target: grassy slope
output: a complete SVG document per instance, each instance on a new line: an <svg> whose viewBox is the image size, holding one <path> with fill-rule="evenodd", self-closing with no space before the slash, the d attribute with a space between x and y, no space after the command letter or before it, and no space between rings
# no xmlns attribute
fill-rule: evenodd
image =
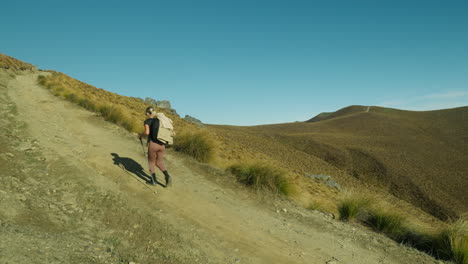
<svg viewBox="0 0 468 264"><path fill-rule="evenodd" d="M61 95L68 96L72 94L79 98L83 98L90 101L90 102L98 107L104 105L108 105L114 109L118 109L123 116L119 118L124 118L133 122L134 132L142 132L143 122L146 117L144 114L145 110L148 105L141 98L130 97L124 96L104 90L82 82L62 73L53 71L48 71L52 74L40 80L41 84L54 91L58 90ZM164 112L167 116L173 120L174 124L178 131L187 130L194 131L199 129L198 127L184 120L170 112L160 108L155 108L159 112Z"/></svg>
<svg viewBox="0 0 468 264"><path fill-rule="evenodd" d="M329 114L321 122L284 124L250 127L208 126L217 143L217 150L213 164L219 166L226 167L239 162L262 161L288 170L288 179L297 185L297 193L293 199L305 206L318 201L327 210L336 210L336 202L339 198L338 191L323 184L304 177L304 173L321 174L329 174L345 187L383 188L441 218L466 210L466 197L461 187L466 186L466 180L460 175L468 170L462 161L467 158L466 147L466 108L431 112L411 112L373 107L369 113L365 113L367 107L359 106L351 106ZM141 99L123 96L100 89L74 79L62 73L53 72L49 79L49 84L65 87L65 93L72 93L90 100L107 103L116 106L137 123L141 122L144 118L143 112L146 106ZM174 120L177 132L201 130L197 127L170 113L165 113ZM19 69L32 66L2 54L0 58L0 65Z"/></svg>
<svg viewBox="0 0 468 264"><path fill-rule="evenodd" d="M372 107L370 111L366 112L366 107L355 106L346 108L329 115L326 120L310 123L291 123L250 127L210 126L211 129L222 135L229 135L229 140L240 144L250 150L254 149L274 159L285 167L300 173L310 172L330 174L342 184L348 186L377 186L409 202L442 219L460 214L468 210L467 197L465 190L468 180L465 176L468 171L468 114L468 107L444 110L423 112L415 112L376 107Z"/></svg>
<svg viewBox="0 0 468 264"><path fill-rule="evenodd" d="M15 71L24 70L30 70L35 69L35 66L31 64L21 61L9 56L0 53L0 68L3 69L7 69Z"/></svg>

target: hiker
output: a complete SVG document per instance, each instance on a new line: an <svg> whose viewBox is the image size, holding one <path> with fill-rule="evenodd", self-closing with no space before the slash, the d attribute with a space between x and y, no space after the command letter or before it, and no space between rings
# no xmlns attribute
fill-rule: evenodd
<svg viewBox="0 0 468 264"><path fill-rule="evenodd" d="M145 131L139 135L140 141L142 137L148 137L147 145L148 147L148 158L149 168L151 175L151 180L148 184L156 185L155 164L163 173L165 177L166 186L171 186L171 178L165 167L163 163L163 157L165 153L165 147L164 143L157 139L160 122L158 118L155 119L156 113L152 106L146 109L146 116L149 118L144 121L144 125Z"/></svg>

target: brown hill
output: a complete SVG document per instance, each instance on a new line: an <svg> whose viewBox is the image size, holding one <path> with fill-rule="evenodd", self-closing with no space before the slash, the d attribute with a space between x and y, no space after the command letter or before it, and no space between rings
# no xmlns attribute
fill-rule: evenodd
<svg viewBox="0 0 468 264"><path fill-rule="evenodd" d="M16 71L29 70L36 69L36 66L33 65L19 60L9 56L0 53L0 69L4 69Z"/></svg>
<svg viewBox="0 0 468 264"><path fill-rule="evenodd" d="M0 154L0 253L0 263L248 263L350 263L371 264L384 262L390 264L415 263L444 263L357 225L346 224L318 211L301 208L285 200L264 198L235 183L229 174L193 160L172 151L167 152L165 159L174 177L174 184L169 188L147 185L144 179L147 175L144 156L135 136L115 125L105 122L102 116L71 104L82 101L71 100L71 92L80 97L73 83L66 85L65 79L47 79L51 87L38 85L37 76L52 76L42 71L26 71L16 74L0 69L0 130L0 143L2 147ZM109 95L102 101L120 100ZM117 105L124 110L129 106L128 102ZM70 102L61 99L64 94Z"/></svg>
<svg viewBox="0 0 468 264"><path fill-rule="evenodd" d="M288 170L288 179L295 184L297 191L292 199L306 207L313 203L319 202L322 208L331 211L336 210L336 201L342 197L336 188L328 186L310 176L322 174L329 175L346 189L364 187L378 193L383 191L404 199L442 219L459 214L466 211L466 196L463 192L463 187L467 186L466 180L463 176L467 171L466 164L466 108L428 112L411 112L385 108L371 107L369 112L367 106L352 106L321 116L321 121L314 119L309 123L282 124L250 127L218 126L212 125L203 130L171 113L166 112L175 122L177 132L208 130L216 142L216 155L210 164L223 168L236 163L245 163L255 161L262 161ZM40 71L41 78L37 81L57 95L85 106L91 103L97 106L108 105L132 123L127 129L139 131L144 116L142 114L146 105L142 99L123 96L103 90L79 81L59 72L49 71ZM34 70L34 66L4 55L0 57L0 63L10 68ZM414 207L405 203L398 205L413 215ZM420 219L428 216L423 212L414 215ZM399 202L392 196L386 200L391 203Z"/></svg>
<svg viewBox="0 0 468 264"><path fill-rule="evenodd" d="M352 105L354 106L349 106L341 109L335 112L323 112L312 118L305 122L316 122L330 119L334 118L363 112L363 111L367 111L368 107L366 106Z"/></svg>
<svg viewBox="0 0 468 264"><path fill-rule="evenodd" d="M209 127L249 151L257 151L271 158L283 166L300 174L317 173L332 175L341 185L356 187L362 186L376 187L404 200L441 219L453 217L468 211L468 195L466 191L468 184L468 107L434 111L417 112L377 107L371 107L367 113L367 107L359 106L351 106L330 114L320 121L312 119L305 123L292 123L247 127L219 126L213 125Z"/></svg>

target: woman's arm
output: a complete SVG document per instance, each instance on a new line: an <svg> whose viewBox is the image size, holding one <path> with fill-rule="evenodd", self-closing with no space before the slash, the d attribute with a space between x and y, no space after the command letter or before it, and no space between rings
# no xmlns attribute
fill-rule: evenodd
<svg viewBox="0 0 468 264"><path fill-rule="evenodd" d="M139 138L141 139L142 137L146 137L148 136L150 131L149 126L150 125L145 124L144 127L145 127L145 131L144 132L139 134Z"/></svg>

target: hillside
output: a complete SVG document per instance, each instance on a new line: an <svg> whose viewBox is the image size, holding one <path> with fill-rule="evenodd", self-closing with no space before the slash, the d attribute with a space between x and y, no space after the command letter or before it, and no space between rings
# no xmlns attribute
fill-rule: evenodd
<svg viewBox="0 0 468 264"><path fill-rule="evenodd" d="M298 168L289 175L306 184L298 186L299 193L289 199L266 193L254 192L238 183L233 176L217 165L240 161L252 157L270 162L277 158L265 151L274 137L261 133L250 134L251 128L237 128L226 134L217 133L218 154L213 164L199 163L192 158L170 150L165 157L165 161L174 178L174 185L170 188L145 185L147 173L142 148L134 133L113 118L105 121L106 117L94 111L88 111L93 98L110 105L112 110L127 118L145 107L140 99L120 96L85 84L57 72L30 69L16 71L0 68L0 110L3 117L0 121L0 173L0 263L303 263L357 263L361 264L388 263L445 263L416 250L396 242L365 227L336 220L333 215L317 210L306 209L297 205L309 201L311 195L319 195L331 203L329 194L339 196L339 191L301 176ZM329 173L338 179L347 177L347 172L311 154L308 159L316 170L311 172ZM246 136L257 149L249 148L236 141L226 142L239 135ZM177 118L173 117L183 129L200 129ZM284 145L284 149L294 154L302 151ZM287 160L294 161L296 156L290 156Z"/></svg>
<svg viewBox="0 0 468 264"><path fill-rule="evenodd" d="M316 122L330 119L347 115L351 115L351 114L363 112L368 110L371 107L354 105L355 106L350 106L346 107L334 112L323 112L312 118L305 122Z"/></svg>
<svg viewBox="0 0 468 264"><path fill-rule="evenodd" d="M221 126L209 127L221 135L229 133L231 141L241 144L245 149L253 148L271 157L285 167L303 174L312 172L330 174L341 184L349 187L372 186L385 191L412 204L441 219L453 218L468 211L468 194L466 190L468 183L468 107L424 112L416 112L370 106L369 112L365 106L351 106L318 118L312 119L305 123L295 123L245 127Z"/></svg>
<svg viewBox="0 0 468 264"><path fill-rule="evenodd" d="M21 61L17 59L4 54L0 54L0 69L7 70L11 72L15 72L29 70L35 70L37 67L31 64Z"/></svg>

